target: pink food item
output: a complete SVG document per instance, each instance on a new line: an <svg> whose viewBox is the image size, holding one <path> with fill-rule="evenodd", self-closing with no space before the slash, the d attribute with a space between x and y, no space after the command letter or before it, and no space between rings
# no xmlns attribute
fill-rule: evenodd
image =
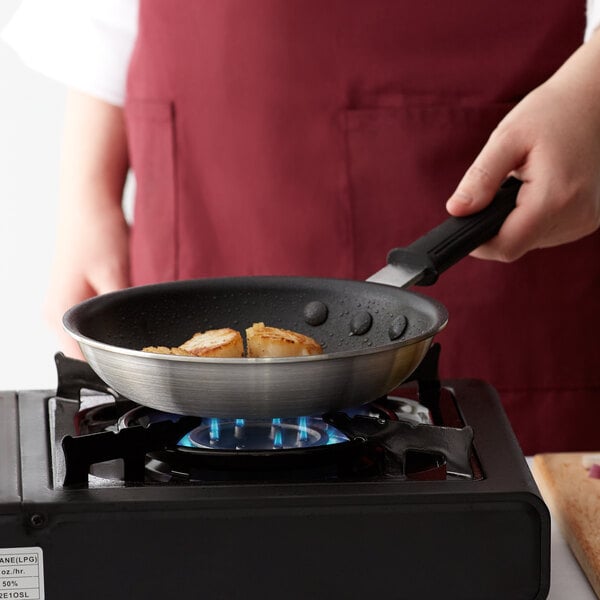
<svg viewBox="0 0 600 600"><path fill-rule="evenodd" d="M600 479L600 464L595 463L590 467L589 472L589 477L597 479Z"/></svg>

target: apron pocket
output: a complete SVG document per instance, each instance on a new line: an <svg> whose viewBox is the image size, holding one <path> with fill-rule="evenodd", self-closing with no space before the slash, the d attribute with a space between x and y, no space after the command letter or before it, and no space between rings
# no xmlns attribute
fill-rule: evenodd
<svg viewBox="0 0 600 600"><path fill-rule="evenodd" d="M177 279L177 199L174 106L171 101L161 101L129 99L126 103L125 113L130 160L137 183L131 240L131 263L132 283L136 285Z"/></svg>
<svg viewBox="0 0 600 600"><path fill-rule="evenodd" d="M472 161L480 151L492 130L513 105L502 103L472 106L468 105L414 101L403 97L393 106L345 110L343 116L346 139L346 175L353 225L355 277L365 278L382 266L390 248L409 244L446 217L445 202Z"/></svg>

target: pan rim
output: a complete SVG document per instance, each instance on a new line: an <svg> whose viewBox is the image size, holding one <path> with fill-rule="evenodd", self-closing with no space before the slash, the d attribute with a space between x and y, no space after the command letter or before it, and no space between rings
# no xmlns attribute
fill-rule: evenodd
<svg viewBox="0 0 600 600"><path fill-rule="evenodd" d="M292 276L247 276L245 277L230 277L199 279L191 279L135 286L89 298L69 308L64 314L62 320L63 329L78 343L107 352L114 353L141 359L197 364L254 365L291 364L298 363L319 362L388 352L432 338L444 329L448 323L449 317L447 309L442 303L431 297L414 291L386 284L345 279ZM194 281L239 281L244 279L285 280L314 280L326 282L335 282L354 284L364 284L403 292L422 299L436 311L436 321L422 334L406 339L402 339L378 346L353 350L345 350L314 355L294 357L232 358L204 357L172 355L154 353L113 345L93 339L78 332L72 323L74 315L101 298L114 297L130 290L137 290L141 292L167 285L188 284Z"/></svg>

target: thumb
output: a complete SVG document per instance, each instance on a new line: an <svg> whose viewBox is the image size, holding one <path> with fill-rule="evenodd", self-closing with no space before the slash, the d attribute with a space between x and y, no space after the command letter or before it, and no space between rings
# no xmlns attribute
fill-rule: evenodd
<svg viewBox="0 0 600 600"><path fill-rule="evenodd" d="M475 160L466 172L456 189L447 202L446 209L453 216L463 216L478 212L484 208L490 203L501 184L512 171L522 165L527 151L522 147L515 143L513 136L508 136L502 133L497 129L490 137L488 141Z"/></svg>

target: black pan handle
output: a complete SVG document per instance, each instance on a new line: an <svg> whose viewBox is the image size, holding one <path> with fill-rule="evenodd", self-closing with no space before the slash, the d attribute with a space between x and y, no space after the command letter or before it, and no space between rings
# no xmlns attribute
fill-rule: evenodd
<svg viewBox="0 0 600 600"><path fill-rule="evenodd" d="M512 176L502 184L491 203L479 213L463 217L451 217L407 247L392 249L388 255L388 264L407 265L423 269L424 277L418 281L418 285L433 285L440 274L497 234L509 213L515 208L517 195L522 182Z"/></svg>

